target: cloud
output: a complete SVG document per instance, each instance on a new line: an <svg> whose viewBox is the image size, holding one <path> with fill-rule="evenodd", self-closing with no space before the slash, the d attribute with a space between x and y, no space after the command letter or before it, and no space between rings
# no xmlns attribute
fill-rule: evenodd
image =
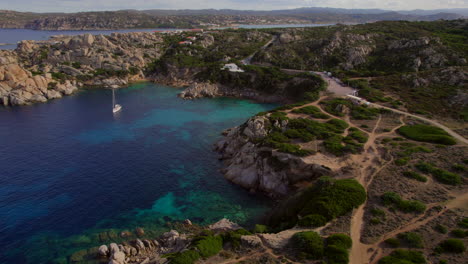
<svg viewBox="0 0 468 264"><path fill-rule="evenodd" d="M285 9L303 7L313 7L354 8L364 9L367 8L377 8L398 10L419 9L462 8L468 8L468 0L394 0L390 1L382 0L195 0L174 0L170 1L164 0L61 0L0 0L0 9L10 9L22 11L36 11L41 12L56 11L71 12L75 11L108 10L135 9L201 9L210 8L221 9L225 8L234 9L249 9L262 10Z"/></svg>

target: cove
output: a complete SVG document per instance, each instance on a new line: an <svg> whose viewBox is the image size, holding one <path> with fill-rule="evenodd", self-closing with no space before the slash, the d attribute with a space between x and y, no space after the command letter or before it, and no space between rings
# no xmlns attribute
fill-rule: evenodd
<svg viewBox="0 0 468 264"><path fill-rule="evenodd" d="M275 104L261 104L249 101L229 98L203 99L188 101L177 97L178 89L150 83L139 83L116 92L117 100L123 107L122 111L114 116L111 110L111 91L102 89L82 91L74 95L42 104L0 109L0 263L65 263L73 252L95 246L112 240L118 242L122 231L133 231L138 227L144 228L146 236L151 237L168 229L165 223L189 219L198 224L209 224L226 217L243 225L255 224L271 205L267 199L252 194L226 181L219 171L222 165L212 148L224 129L242 124L252 115L275 108Z"/></svg>

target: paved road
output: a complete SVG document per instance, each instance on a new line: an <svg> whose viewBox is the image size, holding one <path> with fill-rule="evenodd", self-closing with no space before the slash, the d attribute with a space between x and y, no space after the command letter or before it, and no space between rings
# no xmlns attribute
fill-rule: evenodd
<svg viewBox="0 0 468 264"><path fill-rule="evenodd" d="M241 61L244 65L250 65L252 59L258 51L255 52L246 58ZM277 36L273 36L273 38L268 42L260 48L260 50L264 50L265 49L272 43L277 40Z"/></svg>

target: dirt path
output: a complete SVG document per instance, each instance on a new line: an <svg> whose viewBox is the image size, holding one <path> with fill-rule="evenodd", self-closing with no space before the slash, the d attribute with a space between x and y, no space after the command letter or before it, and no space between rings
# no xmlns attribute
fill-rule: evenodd
<svg viewBox="0 0 468 264"><path fill-rule="evenodd" d="M438 122L427 118L412 114L399 110L388 107L373 103L369 104L377 108L381 108L389 110L403 115L408 116L419 119L426 122L438 127L442 129L455 138L461 142L468 145L468 139L467 139L455 132L451 129L439 123Z"/></svg>

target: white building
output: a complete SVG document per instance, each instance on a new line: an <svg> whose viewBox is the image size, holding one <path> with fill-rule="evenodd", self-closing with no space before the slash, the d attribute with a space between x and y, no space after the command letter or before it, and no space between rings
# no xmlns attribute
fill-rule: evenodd
<svg viewBox="0 0 468 264"><path fill-rule="evenodd" d="M243 72L245 71L240 68L234 63L228 63L230 64L225 64L223 68L221 68L221 70L225 70L226 69L230 71L231 72Z"/></svg>

